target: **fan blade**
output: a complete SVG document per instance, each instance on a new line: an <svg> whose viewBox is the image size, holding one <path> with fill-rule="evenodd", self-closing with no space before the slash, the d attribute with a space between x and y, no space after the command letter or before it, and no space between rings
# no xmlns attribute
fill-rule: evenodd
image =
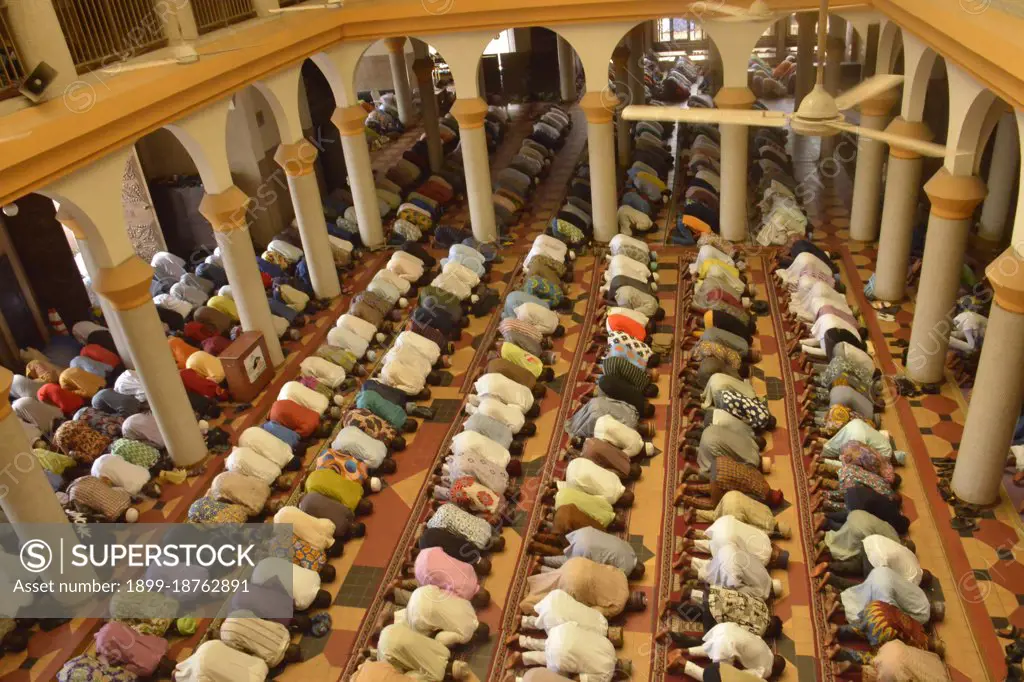
<svg viewBox="0 0 1024 682"><path fill-rule="evenodd" d="M871 77L836 97L836 106L840 111L850 109L862 102L871 99L900 85L905 80L903 75L880 74Z"/></svg>
<svg viewBox="0 0 1024 682"><path fill-rule="evenodd" d="M707 2L695 2L689 8L699 17L706 12L711 12L736 17L745 18L750 16L750 10L729 5L722 2L711 3Z"/></svg>
<svg viewBox="0 0 1024 682"><path fill-rule="evenodd" d="M939 144L868 128L861 127L843 122L831 122L825 125L839 130L850 132L867 138L883 142L895 147L915 152L927 157L938 158L946 158L946 146Z"/></svg>
<svg viewBox="0 0 1024 682"><path fill-rule="evenodd" d="M267 10L271 13L280 13L315 10L337 8L342 6L340 5L317 4L315 5L300 5L284 8L275 8Z"/></svg>
<svg viewBox="0 0 1024 682"><path fill-rule="evenodd" d="M629 105L624 108L622 115L625 120L641 120L690 123L727 124L774 127L785 127L788 123L788 115L782 112L721 109L666 107L643 105Z"/></svg>
<svg viewBox="0 0 1024 682"><path fill-rule="evenodd" d="M102 69L103 72L114 74L151 68L168 65L174 65L179 64L179 60L175 59L162 59L135 63L124 63L110 66Z"/></svg>

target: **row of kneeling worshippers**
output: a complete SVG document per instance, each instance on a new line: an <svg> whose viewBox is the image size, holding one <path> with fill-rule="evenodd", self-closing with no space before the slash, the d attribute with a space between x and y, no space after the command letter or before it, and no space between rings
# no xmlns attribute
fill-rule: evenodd
<svg viewBox="0 0 1024 682"><path fill-rule="evenodd" d="M617 222L620 233L628 236L645 233L655 229L654 221L661 209L668 201L671 191L669 184L669 175L675 164L674 155L670 148L670 139L674 125L650 121L639 121L633 129L632 164L627 171L627 182L617 213Z"/></svg>
<svg viewBox="0 0 1024 682"><path fill-rule="evenodd" d="M376 192L382 219L394 213L389 242L398 245L405 241L420 241L436 227L444 211L465 189L461 155L458 149L459 138L457 122L450 113L438 122L444 155L444 165L435 172L431 170L426 140L423 136L383 173L378 173L375 180ZM355 221L354 208L348 218Z"/></svg>
<svg viewBox="0 0 1024 682"><path fill-rule="evenodd" d="M692 92L706 88L704 77L700 68L685 55L678 56L674 62L662 72L660 61L645 54L643 57L646 98L666 102L684 102L688 100Z"/></svg>
<svg viewBox="0 0 1024 682"><path fill-rule="evenodd" d="M806 387L802 393L804 442L812 455L809 468L817 566L812 571L829 617L828 654L840 674L860 671L864 679L926 681L951 679L942 659L944 648L933 627L943 618L945 607L937 581L920 563L909 535L910 521L902 511L901 476L894 470L905 462L906 453L895 449L889 433L879 430L882 409L881 373L876 367L858 311L848 303L838 284L838 269L828 253L808 241L797 241L777 261L776 275L782 299L787 302L786 329L791 340L790 353L799 354Z"/></svg>
<svg viewBox="0 0 1024 682"><path fill-rule="evenodd" d="M740 253L713 235L705 235L695 261L690 265L683 313L685 320L683 390L687 428L680 449L686 461L675 501L683 506L687 532L676 544L681 550L674 563L684 584L679 597L664 602L658 619L665 619L656 639L669 642L668 669L699 680L761 680L780 675L787 661L772 651L771 640L781 635L781 620L772 614L772 601L782 593L783 583L771 570L788 568L788 553L773 542L772 537L789 538L790 529L776 520L773 510L784 503L781 491L770 488L771 459L761 454L767 444L763 434L775 427L775 419L748 379L751 366L760 359L756 338L756 319L741 302L754 294Z"/></svg>
<svg viewBox="0 0 1024 682"><path fill-rule="evenodd" d="M538 184L546 175L554 156L563 146L572 126L571 115L559 106L553 105L534 122L531 134L524 139L508 166L496 173L493 180L493 192L492 199L496 222L500 236L505 239L510 238L512 230L520 221ZM589 216L580 215L580 220L589 221Z"/></svg>
<svg viewBox="0 0 1024 682"><path fill-rule="evenodd" d="M450 452L439 462L427 489L432 498L429 515L416 533L416 542L400 575L388 588L389 601L376 623L377 645L361 654L362 662L353 679L362 682L402 679L401 675L436 682L449 678L470 679L466 663L457 659L467 645L490 638L489 626L480 622L476 611L490 604L490 593L480 585L480 577L491 573L491 553L504 551L503 527L515 521L524 441L537 431L532 420L540 414L539 403L553 374L552 337L563 336L564 330L549 301L526 293L520 288L509 293L498 330L502 337L473 385L473 392L467 399L462 430L450 440ZM539 236L529 258L559 264L565 273L571 265L565 245L546 236Z"/></svg>
<svg viewBox="0 0 1024 682"><path fill-rule="evenodd" d="M619 658L615 650L623 646L622 612L643 610L647 605L644 592L630 590L629 581L642 578L645 568L624 536L623 510L633 505L634 493L628 488L640 475L640 461L654 454L652 424L643 420L654 415L647 398L656 396L658 354L648 345L655 321L663 312L611 305L612 299L600 302L602 323L588 352L594 354L593 386L581 396L581 404L565 425L570 444L565 453L566 465L557 467L556 476L540 493L546 516L528 546L532 557L526 591L519 605L522 615L506 643L516 650L507 660L510 680L563 680L578 674L581 679L604 680L631 673L632 661ZM642 241L619 234L611 242L604 278L611 278L610 270L620 266L650 272L656 265L656 257Z"/></svg>
<svg viewBox="0 0 1024 682"><path fill-rule="evenodd" d="M388 266L386 274L358 295L328 334L328 342L300 364L300 377L284 385L264 425L244 430L207 495L194 503L188 513L192 523L238 523L273 510L273 522L290 525L291 539L274 548L274 555L257 565L248 592L234 594L229 615L211 637L174 669L175 680L267 680L271 670L299 658L298 647L292 643L293 632L324 637L333 626L327 612L309 613L329 606L331 598L321 585L334 579L337 571L327 561L341 554L345 540L364 535L366 526L355 518L373 511L368 495L383 488L379 476L396 470L391 454L406 447L402 434L416 428L408 411L371 390L376 382L382 391L395 390L374 379L366 380L355 406L341 413L338 406L344 402L338 391L350 388L349 374L367 375L358 362L376 356L369 345L385 343L394 330L391 323L398 315L399 291L411 294L413 284L428 276L424 263L410 270L414 261L405 261L406 269ZM282 506L269 500L272 487L290 490L296 485L284 471L303 468L304 455L314 439L329 435L332 421L340 417L342 427L318 457L301 486L304 492L295 505ZM440 366L442 350L428 340L402 331L391 348L418 348ZM406 286L392 284L399 277Z"/></svg>

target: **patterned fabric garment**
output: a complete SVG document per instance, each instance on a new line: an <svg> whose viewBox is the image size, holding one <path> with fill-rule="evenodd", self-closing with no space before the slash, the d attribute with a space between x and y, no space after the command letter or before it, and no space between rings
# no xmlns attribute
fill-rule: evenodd
<svg viewBox="0 0 1024 682"><path fill-rule="evenodd" d="M57 682L135 682L139 679L137 675L124 668L112 666L88 654L84 654L68 660L56 675Z"/></svg>
<svg viewBox="0 0 1024 682"><path fill-rule="evenodd" d="M366 465L353 457L334 450L328 449L317 458L316 469L329 469L350 480L363 484L369 479L369 472Z"/></svg>
<svg viewBox="0 0 1024 682"><path fill-rule="evenodd" d="M324 359L340 366L348 372L354 367L358 360L355 355L348 351L343 349L334 347L324 344L319 347L315 353L317 357Z"/></svg>
<svg viewBox="0 0 1024 682"><path fill-rule="evenodd" d="M839 490L829 491L828 498L834 501L844 500L844 494L847 489L859 487L866 487L891 500L895 499L895 494L890 485L881 477L858 466L842 465L838 471Z"/></svg>
<svg viewBox="0 0 1024 682"><path fill-rule="evenodd" d="M399 436L397 431L385 420L367 409L356 408L346 411L343 420L343 426L354 426L373 438L382 442L389 443Z"/></svg>
<svg viewBox="0 0 1024 682"><path fill-rule="evenodd" d="M850 421L854 419L864 419L866 418L855 411L843 405L837 404L830 407L825 417L822 427L823 434L829 437L835 435L838 431Z"/></svg>
<svg viewBox="0 0 1024 682"><path fill-rule="evenodd" d="M883 601L872 601L864 608L859 621L850 625L850 629L868 641L873 650L890 641L899 640L915 648L928 649L928 637L922 625L896 606Z"/></svg>
<svg viewBox="0 0 1024 682"><path fill-rule="evenodd" d="M504 334L509 333L514 333L522 337L528 338L536 344L540 344L544 337L537 327L527 322L522 321L515 318L506 318L501 321L498 328L500 333Z"/></svg>
<svg viewBox="0 0 1024 682"><path fill-rule="evenodd" d="M723 493L730 491L738 491L748 495L760 501L766 501L771 490L763 474L755 468L727 456L720 456L713 461L711 472L712 485Z"/></svg>
<svg viewBox="0 0 1024 682"><path fill-rule="evenodd" d="M275 538L269 550L270 556L284 558L301 567L317 572L321 570L326 563L327 559L326 553L293 534L290 542Z"/></svg>
<svg viewBox="0 0 1024 682"><path fill-rule="evenodd" d="M742 627L758 637L763 636L767 629L770 621L770 611L765 601L756 597L736 590L714 586L709 586L705 599L707 609L717 623L733 623Z"/></svg>
<svg viewBox="0 0 1024 682"><path fill-rule="evenodd" d="M75 420L79 420L85 422L91 428L98 433L110 439L119 438L121 435L124 418L119 416L106 413L90 407L86 407L79 410L75 415Z"/></svg>
<svg viewBox="0 0 1024 682"><path fill-rule="evenodd" d="M536 276L530 276L525 278L521 290L538 298L548 301L552 307L557 307L564 298L564 294L558 284L549 280Z"/></svg>
<svg viewBox="0 0 1024 682"><path fill-rule="evenodd" d="M428 528L443 529L460 536L471 542L478 548L482 550L486 549L492 537L492 528L486 520L474 516L454 504L443 504L426 523Z"/></svg>
<svg viewBox="0 0 1024 682"><path fill-rule="evenodd" d="M302 376L297 379L302 385L315 391L319 394L329 399L334 398L334 390L326 384L311 376Z"/></svg>
<svg viewBox="0 0 1024 682"><path fill-rule="evenodd" d="M472 476L464 476L454 480L450 486L449 495L450 500L456 504L471 511L492 514L498 511L503 499L493 491L478 482Z"/></svg>
<svg viewBox="0 0 1024 682"><path fill-rule="evenodd" d="M879 476L888 483L894 481L895 473L892 463L884 456L875 449L865 443L858 441L850 441L841 448L839 458L842 464L859 467Z"/></svg>
<svg viewBox="0 0 1024 682"><path fill-rule="evenodd" d="M111 452L131 463L148 469L154 466L160 460L160 455L159 451L143 442L124 438L121 438L113 442L111 446Z"/></svg>
<svg viewBox="0 0 1024 682"><path fill-rule="evenodd" d="M616 331L611 331L608 336L609 355L617 355L625 358L638 366L646 368L649 359L653 353L649 346L628 334Z"/></svg>
<svg viewBox="0 0 1024 682"><path fill-rule="evenodd" d="M472 477L497 494L503 495L508 486L508 475L504 467L499 466L484 456L463 453L449 457L445 465L447 473L453 481L464 477Z"/></svg>
<svg viewBox="0 0 1024 682"><path fill-rule="evenodd" d="M725 410L737 418L743 421L756 430L764 429L768 427L771 417L766 401L756 398L750 398L736 392L725 390L714 395L715 407Z"/></svg>
<svg viewBox="0 0 1024 682"><path fill-rule="evenodd" d="M188 520L192 523L209 523L213 524L246 523L249 515L245 508L239 505L218 501L209 497L200 497L190 507L188 513Z"/></svg>
<svg viewBox="0 0 1024 682"><path fill-rule="evenodd" d="M627 382L641 391L645 390L651 382L650 376L646 370L635 364L626 358L619 356L606 356L602 363L604 375L610 377L617 377Z"/></svg>
<svg viewBox="0 0 1024 682"><path fill-rule="evenodd" d="M574 225L564 220L556 219L555 228L555 233L563 238L571 244L581 244L586 238L585 233Z"/></svg>
<svg viewBox="0 0 1024 682"><path fill-rule="evenodd" d="M735 369L739 369L743 363L743 359L737 351L722 344L704 340L700 340L695 347L691 356L692 360L698 362L709 357L716 357L722 360Z"/></svg>
<svg viewBox="0 0 1024 682"><path fill-rule="evenodd" d="M91 465L94 460L105 452L110 443L110 439L89 427L85 422L76 420L63 423L56 431L53 437L53 444L60 452L73 458L80 463Z"/></svg>

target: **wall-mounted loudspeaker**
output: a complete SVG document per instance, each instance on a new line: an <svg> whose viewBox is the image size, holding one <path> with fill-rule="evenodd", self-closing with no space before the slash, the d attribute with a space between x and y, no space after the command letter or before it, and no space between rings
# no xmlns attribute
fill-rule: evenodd
<svg viewBox="0 0 1024 682"><path fill-rule="evenodd" d="M19 92L25 97L34 103L38 103L42 100L42 96L48 86L53 82L57 75L57 71L44 62L40 62L24 80L19 88Z"/></svg>

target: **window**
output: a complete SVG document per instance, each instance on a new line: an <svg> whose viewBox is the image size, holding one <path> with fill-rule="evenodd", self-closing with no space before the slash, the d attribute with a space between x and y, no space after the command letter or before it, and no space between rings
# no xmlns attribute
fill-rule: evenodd
<svg viewBox="0 0 1024 682"><path fill-rule="evenodd" d="M488 44L484 51L484 55L497 55L515 52L513 29L507 29L502 32Z"/></svg>
<svg viewBox="0 0 1024 682"><path fill-rule="evenodd" d="M79 73L84 73L112 63L129 59L165 46L167 42L163 21L151 0L54 0L54 7L71 55Z"/></svg>
<svg viewBox="0 0 1024 682"><path fill-rule="evenodd" d="M668 44L691 43L705 40L705 34L699 23L683 18L658 19L657 24L658 38L657 42Z"/></svg>
<svg viewBox="0 0 1024 682"><path fill-rule="evenodd" d="M19 85L25 74L11 31L5 16L6 8L0 3L0 100L17 93Z"/></svg>

